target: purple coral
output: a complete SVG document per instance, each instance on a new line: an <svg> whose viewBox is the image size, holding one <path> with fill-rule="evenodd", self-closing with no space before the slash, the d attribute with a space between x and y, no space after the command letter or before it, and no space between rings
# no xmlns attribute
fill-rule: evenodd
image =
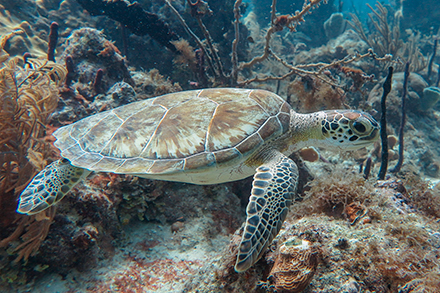
<svg viewBox="0 0 440 293"><path fill-rule="evenodd" d="M101 68L97 70L93 85L93 88L97 94L101 93L102 89L102 81L104 73L103 68L102 70Z"/></svg>
<svg viewBox="0 0 440 293"><path fill-rule="evenodd" d="M65 59L65 64L67 71L67 73L65 83L66 87L68 87L70 86L75 74L73 60L71 56L67 56Z"/></svg>
<svg viewBox="0 0 440 293"><path fill-rule="evenodd" d="M48 46L47 57L48 60L51 61L55 62L55 49L57 44L58 36L58 27L59 27L58 23L54 22L52 22L50 26L50 30Z"/></svg>

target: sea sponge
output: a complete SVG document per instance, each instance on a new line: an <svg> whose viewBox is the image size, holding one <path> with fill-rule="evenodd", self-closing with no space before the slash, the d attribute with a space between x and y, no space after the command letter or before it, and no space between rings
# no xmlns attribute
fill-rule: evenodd
<svg viewBox="0 0 440 293"><path fill-rule="evenodd" d="M262 283L263 287L278 292L300 292L306 288L310 282L316 270L318 263L318 250L314 247L310 241L304 240L297 237L292 237L287 240L280 246L278 255L272 268L268 278L268 282Z"/></svg>
<svg viewBox="0 0 440 293"><path fill-rule="evenodd" d="M326 36L330 39L335 38L342 34L344 30L345 30L347 26L347 22L344 18L344 17L342 13L333 13L323 24Z"/></svg>
<svg viewBox="0 0 440 293"><path fill-rule="evenodd" d="M440 88L432 86L424 89L422 98L420 100L420 108L422 111L426 111L432 108L440 99Z"/></svg>

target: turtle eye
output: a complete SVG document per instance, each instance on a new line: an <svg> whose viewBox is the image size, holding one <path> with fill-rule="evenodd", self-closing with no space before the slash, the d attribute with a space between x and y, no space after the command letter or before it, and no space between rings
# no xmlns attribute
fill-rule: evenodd
<svg viewBox="0 0 440 293"><path fill-rule="evenodd" d="M357 132L362 133L364 133L366 130L365 124L364 126L361 122L355 122L353 123L353 127Z"/></svg>

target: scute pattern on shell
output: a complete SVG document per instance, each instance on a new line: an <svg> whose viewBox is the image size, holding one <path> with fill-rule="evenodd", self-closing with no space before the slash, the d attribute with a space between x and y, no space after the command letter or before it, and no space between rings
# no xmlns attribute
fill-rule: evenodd
<svg viewBox="0 0 440 293"><path fill-rule="evenodd" d="M61 151L62 156L70 160L74 166L97 171L131 174L158 174L173 173L202 168L224 163L252 152L260 146L268 139L275 137L287 131L289 126L290 108L280 97L270 92L262 90L230 89L219 88L173 93L133 103L91 116L75 123L61 128L53 134L58 140L54 143Z"/></svg>
<svg viewBox="0 0 440 293"><path fill-rule="evenodd" d="M318 255L317 250L313 247L309 241L293 237L284 242L279 249L279 254L271 271L268 278L270 284L268 288L273 291L278 292L300 292L305 289L310 282L316 270L318 263Z"/></svg>

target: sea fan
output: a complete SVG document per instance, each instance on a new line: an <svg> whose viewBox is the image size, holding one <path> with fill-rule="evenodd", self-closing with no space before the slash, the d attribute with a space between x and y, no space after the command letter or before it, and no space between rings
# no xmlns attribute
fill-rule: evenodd
<svg viewBox="0 0 440 293"><path fill-rule="evenodd" d="M50 155L50 144L42 139L45 134L45 129L50 116L57 106L58 100L58 86L64 82L67 72L65 68L53 62L42 59L11 57L2 49L8 39L21 31L16 31L0 38L0 208L2 212L0 216L0 228L10 228L13 221L17 219L17 226L15 232L0 242L0 247L6 246L11 241L16 240L19 236L24 241L16 250L19 254L18 260L22 258L27 259L31 253L36 251L47 233L55 213L52 209L46 214L39 217L18 216L15 212L17 195L27 184L37 171L46 165L46 160ZM27 233L22 234L26 226Z"/></svg>

